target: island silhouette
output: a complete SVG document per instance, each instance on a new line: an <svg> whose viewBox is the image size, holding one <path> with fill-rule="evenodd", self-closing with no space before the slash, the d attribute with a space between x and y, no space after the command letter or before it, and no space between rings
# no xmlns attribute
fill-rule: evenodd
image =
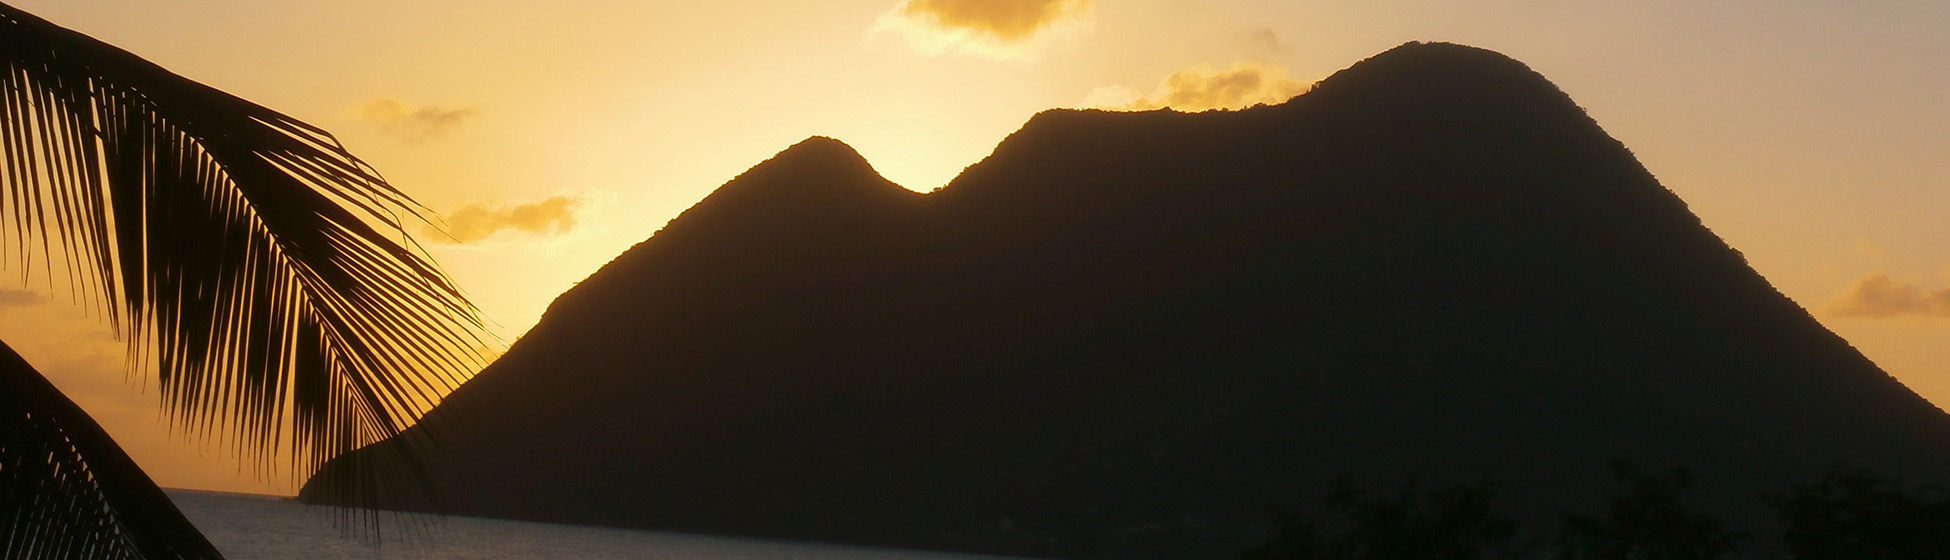
<svg viewBox="0 0 1950 560"><path fill-rule="evenodd" d="M1300 504L1324 493L1337 474L1383 488L1413 477L1431 487L1494 479L1500 502L1525 521L1602 506L1614 458L1689 468L1701 510L1765 533L1775 516L1755 496L1818 478L1839 461L1924 483L1950 482L1950 417L1902 385L1772 287L1564 93L1521 63L1491 51L1451 44L1409 43L1353 65L1285 104L1205 113L1051 110L1039 114L945 187L922 195L888 182L840 140L812 137L751 168L559 297L530 332L404 435L355 453L429 447L438 454L425 473L347 473L345 458L328 464L300 495L316 502L354 494L382 507L566 523L1068 558L1231 558L1268 536L1268 503Z"/></svg>

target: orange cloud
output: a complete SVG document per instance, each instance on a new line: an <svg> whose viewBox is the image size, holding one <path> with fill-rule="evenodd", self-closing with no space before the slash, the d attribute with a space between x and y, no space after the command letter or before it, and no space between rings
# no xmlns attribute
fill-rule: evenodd
<svg viewBox="0 0 1950 560"><path fill-rule="evenodd" d="M1087 5L1088 0L911 0L900 10L906 16L932 19L935 24L944 28L963 29L989 34L1005 40L1015 41L1024 39L1052 23Z"/></svg>
<svg viewBox="0 0 1950 560"><path fill-rule="evenodd" d="M1828 312L1841 317L1876 319L1903 318L1950 318L1950 289L1927 291L1916 286L1895 280L1881 273L1871 273L1858 279L1825 306Z"/></svg>
<svg viewBox="0 0 1950 560"><path fill-rule="evenodd" d="M1176 110L1190 112L1218 109L1236 109L1262 104L1278 104L1306 92L1312 84L1290 78L1284 68L1261 63L1244 61L1234 63L1230 69L1222 70L1204 64L1168 75L1150 94L1141 94L1129 88L1112 86L1094 90L1084 104L1089 107L1118 110L1149 110L1169 107Z"/></svg>
<svg viewBox="0 0 1950 560"><path fill-rule="evenodd" d="M431 106L413 106L391 99L377 99L359 107L354 111L360 118L378 125L383 132L409 144L414 144L444 135L458 127L475 114L475 110L467 108L453 109Z"/></svg>
<svg viewBox="0 0 1950 560"><path fill-rule="evenodd" d="M935 55L951 50L999 59L1026 58L1051 38L1078 34L1089 26L1084 22L1089 12L1090 0L903 0L900 4L880 17L871 35L886 31L898 31L913 49L924 54Z"/></svg>
<svg viewBox="0 0 1950 560"><path fill-rule="evenodd" d="M517 230L535 234L550 234L567 232L575 227L575 212L582 202L579 198L567 196L555 196L542 201L508 206L467 205L447 215L445 231L430 227L426 230L428 237L437 241L459 244L470 243L486 239L504 230Z"/></svg>

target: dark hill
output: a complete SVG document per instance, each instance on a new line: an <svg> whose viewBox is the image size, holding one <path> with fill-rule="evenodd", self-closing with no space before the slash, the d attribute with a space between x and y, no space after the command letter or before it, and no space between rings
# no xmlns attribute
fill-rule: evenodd
<svg viewBox="0 0 1950 560"><path fill-rule="evenodd" d="M923 196L892 186L837 140L811 138L745 173L559 298L534 330L433 413L427 425L448 426L438 487L447 512L685 531L1073 557L1230 557L1261 534L1264 504L1309 502L1340 471L1385 485L1417 472L1426 483L1491 479L1504 483L1503 501L1533 517L1597 503L1611 458L1694 468L1709 506L1749 527L1766 518L1754 495L1812 479L1839 460L1922 481L1950 481L1950 418L1888 376L1759 277L1563 93L1521 64L1487 50L1411 43L1350 67L1285 105L1213 113L1050 111L1037 116L947 187Z"/></svg>

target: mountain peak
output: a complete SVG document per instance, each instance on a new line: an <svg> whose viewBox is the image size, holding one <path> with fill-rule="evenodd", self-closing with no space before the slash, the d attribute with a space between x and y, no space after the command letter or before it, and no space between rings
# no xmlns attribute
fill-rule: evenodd
<svg viewBox="0 0 1950 560"><path fill-rule="evenodd" d="M782 214L798 214L858 204L892 195L913 194L879 175L864 157L844 142L825 136L812 136L793 145L751 168L719 188L678 219L684 222L692 213L734 211L756 219Z"/></svg>
<svg viewBox="0 0 1950 560"><path fill-rule="evenodd" d="M774 156L773 161L788 161L803 158L815 161L845 161L866 164L865 158L849 145L832 137L813 135L790 146Z"/></svg>
<svg viewBox="0 0 1950 560"><path fill-rule="evenodd" d="M1522 62L1495 51L1474 46L1437 42L1408 42L1359 62L1335 74L1336 76L1387 73L1394 74L1416 74L1428 79L1451 79L1465 75L1475 75L1474 81L1482 81L1492 78L1516 78L1541 82L1548 81Z"/></svg>
<svg viewBox="0 0 1950 560"><path fill-rule="evenodd" d="M864 157L844 142L826 136L811 136L781 151L732 179L671 221L655 235L626 251L552 304L551 313L558 305L612 283L629 283L673 254L705 253L725 256L706 265L685 266L686 275L696 278L710 276L706 269L732 274L744 262L728 255L744 255L762 262L820 243L843 243L838 239L868 239L893 226L888 224L924 195L907 190L879 175ZM594 303L598 307L615 305L614 300Z"/></svg>
<svg viewBox="0 0 1950 560"><path fill-rule="evenodd" d="M824 136L811 136L779 152L772 157L758 164L725 185L720 190L737 187L742 184L758 182L773 183L783 179L796 186L840 182L857 182L882 183L886 182L858 152L840 140ZM832 180L808 181L803 180L814 177Z"/></svg>
<svg viewBox="0 0 1950 560"><path fill-rule="evenodd" d="M1324 79L1310 92L1300 98L1318 101L1337 100L1350 97L1367 100L1368 105L1386 106L1394 110L1481 110L1493 107L1534 114L1573 112L1582 117L1582 112L1568 96L1543 76L1521 62L1495 51L1459 44L1410 42L1363 60Z"/></svg>
<svg viewBox="0 0 1950 560"><path fill-rule="evenodd" d="M1480 63L1495 64L1528 69L1523 63L1496 51L1475 46L1435 41L1410 41L1378 54L1357 65L1392 59L1404 59L1413 58L1427 60L1437 59L1454 61L1471 60Z"/></svg>

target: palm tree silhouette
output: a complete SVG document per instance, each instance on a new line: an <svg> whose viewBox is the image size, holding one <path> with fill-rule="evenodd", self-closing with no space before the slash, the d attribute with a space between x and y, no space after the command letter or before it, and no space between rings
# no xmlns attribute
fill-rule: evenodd
<svg viewBox="0 0 1950 560"><path fill-rule="evenodd" d="M180 76L124 51L0 2L0 249L32 267L35 254L50 275L100 306L108 320L128 337L132 365L153 369L173 425L194 435L227 439L258 461L284 456L308 473L328 458L399 433L480 365L483 333L475 308L401 233L400 213L416 220L423 209L319 128ZM0 342L0 555L9 558L200 558L221 556L100 428L9 347ZM359 493L358 477L381 469L420 468L413 454L370 459L332 487Z"/></svg>

